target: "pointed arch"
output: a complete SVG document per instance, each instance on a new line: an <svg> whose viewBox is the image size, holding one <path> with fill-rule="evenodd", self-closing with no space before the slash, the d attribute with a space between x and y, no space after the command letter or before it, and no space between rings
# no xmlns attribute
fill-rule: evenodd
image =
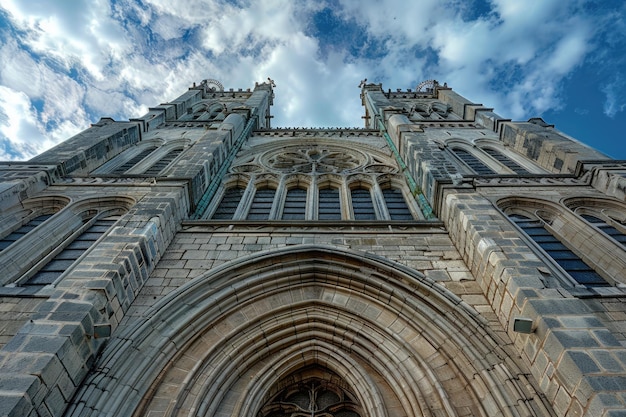
<svg viewBox="0 0 626 417"><path fill-rule="evenodd" d="M530 384L518 380L515 376L529 373L517 367L511 347L492 334L488 323L452 293L408 267L370 254L330 247L303 245L279 249L231 261L197 278L164 298L147 312L145 318L125 329L107 345L93 374L75 398L66 415L75 416L81 414L144 415L156 407L167 411L167 416L198 415L255 415L287 378L308 367L324 369L343 378L336 383L348 387L363 411L362 417L387 417L389 410L408 416L437 415L456 416L469 409L475 416L499 415L514 416L509 404L517 404L527 415L550 415Z"/></svg>

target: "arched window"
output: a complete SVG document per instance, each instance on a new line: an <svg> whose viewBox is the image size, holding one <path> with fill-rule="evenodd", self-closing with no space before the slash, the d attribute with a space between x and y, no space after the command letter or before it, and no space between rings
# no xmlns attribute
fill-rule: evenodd
<svg viewBox="0 0 626 417"><path fill-rule="evenodd" d="M545 226L544 222L537 218L531 218L527 216L519 214L508 214L509 218L514 222L540 247L578 283L591 286L605 286L609 284L592 268L577 255L552 234Z"/></svg>
<svg viewBox="0 0 626 417"><path fill-rule="evenodd" d="M225 192L219 205L213 215L211 219L224 219L222 220L232 219L243 195L245 190L242 188L228 188Z"/></svg>
<svg viewBox="0 0 626 417"><path fill-rule="evenodd" d="M341 218L340 193L338 188L327 187L319 190L319 205L318 220L340 220Z"/></svg>
<svg viewBox="0 0 626 417"><path fill-rule="evenodd" d="M482 150L515 173L524 175L529 173L529 171L510 158L499 151L492 148L485 147L487 148L482 148Z"/></svg>
<svg viewBox="0 0 626 417"><path fill-rule="evenodd" d="M307 190L302 188L292 188L287 191L282 217L283 220L304 220L306 217L306 210Z"/></svg>
<svg viewBox="0 0 626 417"><path fill-rule="evenodd" d="M146 157L151 153L158 148L155 146L148 146L143 149L136 155L118 167L111 171L111 174L123 174Z"/></svg>
<svg viewBox="0 0 626 417"><path fill-rule="evenodd" d="M12 244L21 238L29 232L34 229L46 220L50 218L54 214L47 214L38 216L32 219L2 239L0 239L0 252L7 248Z"/></svg>
<svg viewBox="0 0 626 417"><path fill-rule="evenodd" d="M452 150L456 156L460 159L470 168L478 175L494 175L497 173L493 170L474 155L468 151L464 149L460 148L452 148Z"/></svg>
<svg viewBox="0 0 626 417"><path fill-rule="evenodd" d="M382 190L383 195L391 220L413 220L413 217L407 205L403 195L401 191L397 189L388 188Z"/></svg>
<svg viewBox="0 0 626 417"><path fill-rule="evenodd" d="M371 194L368 189L360 188L356 188L351 190L351 194L352 206L354 215L354 219L359 220L376 220L376 215L372 200Z"/></svg>
<svg viewBox="0 0 626 417"><path fill-rule="evenodd" d="M247 219L250 220L268 220L270 215L273 204L274 199L276 192L276 190L268 188L256 189L251 206L248 212Z"/></svg>
<svg viewBox="0 0 626 417"><path fill-rule="evenodd" d="M177 157L183 152L183 148L176 148L171 150L164 156L155 163L143 173L143 175L156 176L162 171Z"/></svg>
<svg viewBox="0 0 626 417"><path fill-rule="evenodd" d="M626 248L626 235L599 216L588 214L581 214L580 216L587 221L615 240L619 243Z"/></svg>
<svg viewBox="0 0 626 417"><path fill-rule="evenodd" d="M58 253L37 272L29 278L24 284L28 286L43 286L52 284L56 280L83 254L114 224L118 217L114 217L99 218L86 222L88 227Z"/></svg>

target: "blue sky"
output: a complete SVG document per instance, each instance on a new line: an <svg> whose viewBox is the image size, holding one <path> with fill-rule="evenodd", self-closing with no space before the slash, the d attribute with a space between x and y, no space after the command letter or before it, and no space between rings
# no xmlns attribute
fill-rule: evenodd
<svg viewBox="0 0 626 417"><path fill-rule="evenodd" d="M447 84L470 100L493 108L503 117L520 121L539 116L560 130L618 159L626 159L626 136L621 125L626 121L626 4L620 0L503 0L483 1L461 0L325 0L315 1L291 0L189 0L178 2L162 0L2 0L0 16L0 160L26 160L80 131L103 116L124 120L144 114L148 107L176 98L193 83L208 78L219 79L226 88L247 88L270 77L276 82L273 126L362 126L358 84L364 77L386 88L414 88L421 81L434 78Z"/></svg>

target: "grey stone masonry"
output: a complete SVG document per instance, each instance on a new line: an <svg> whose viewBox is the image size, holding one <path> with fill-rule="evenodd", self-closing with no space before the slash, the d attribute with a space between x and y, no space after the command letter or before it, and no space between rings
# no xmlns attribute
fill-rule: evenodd
<svg viewBox="0 0 626 417"><path fill-rule="evenodd" d="M547 125L540 119L531 119L533 122L516 122L504 123L500 131L501 139L503 143L536 163L551 173L575 174L578 161L591 160L609 160L607 156L581 143L570 138L552 127Z"/></svg>
<svg viewBox="0 0 626 417"><path fill-rule="evenodd" d="M136 298L180 226L180 220L188 215L189 207L183 187L161 187L142 198L90 250L77 266L67 272L62 280L51 289L49 298L36 303L22 320L26 322L8 342L0 352L0 416L60 416L93 363L104 343L114 331ZM11 303L13 299L3 297L3 303Z"/></svg>
<svg viewBox="0 0 626 417"><path fill-rule="evenodd" d="M600 320L597 313L607 311L598 304L593 308L584 300L572 296L566 289L549 285L545 278L549 268L519 237L518 233L489 200L479 195L447 192L442 217L453 241L500 322L543 390L560 416L578 415L595 416L611 415L610 410L623 409L623 391L626 386L626 348L606 324L609 320ZM531 335L513 332L513 320L518 317L530 318L534 324Z"/></svg>
<svg viewBox="0 0 626 417"><path fill-rule="evenodd" d="M114 156L118 154L133 144L141 140L141 133L137 123L127 122L117 122L107 118L103 118L97 123L59 145L31 159L30 162L34 164L49 164L59 165L59 175L66 175L71 173L78 174L85 174L96 168Z"/></svg>

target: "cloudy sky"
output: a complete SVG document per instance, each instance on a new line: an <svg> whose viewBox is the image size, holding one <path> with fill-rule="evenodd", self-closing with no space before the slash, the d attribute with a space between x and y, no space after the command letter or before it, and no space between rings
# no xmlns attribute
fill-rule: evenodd
<svg viewBox="0 0 626 417"><path fill-rule="evenodd" d="M619 159L626 159L626 137L623 126L626 116L626 3L621 0L321 0L315 1L293 0L2 0L0 7L0 160L26 160L85 128L104 115L123 121L144 114L149 107L178 97L195 81L213 77L229 88L248 88L270 76L276 82L273 126L362 126L358 84L363 77L386 88L414 88L422 80L435 78L471 100L493 108L503 117L519 120L540 116L557 128Z"/></svg>

